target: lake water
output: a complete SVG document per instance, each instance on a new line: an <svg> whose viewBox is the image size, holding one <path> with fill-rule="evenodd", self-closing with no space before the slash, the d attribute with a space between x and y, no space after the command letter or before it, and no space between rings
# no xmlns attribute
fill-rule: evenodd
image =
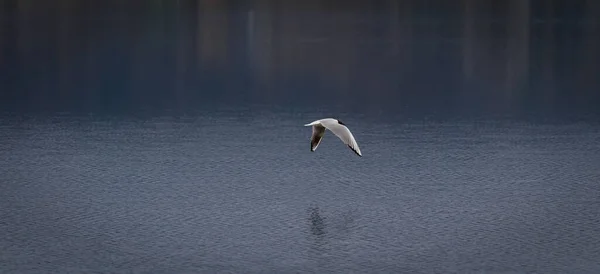
<svg viewBox="0 0 600 274"><path fill-rule="evenodd" d="M358 157L328 131L316 152L309 152L310 128L301 126L323 115L313 111L264 111L233 109L222 111L200 111L192 115L123 116L41 115L14 115L1 119L0 226L0 269L5 273L299 273L600 273L600 125L592 122L529 122L506 119L449 119L436 121L341 114L359 142L364 157Z"/></svg>
<svg viewBox="0 0 600 274"><path fill-rule="evenodd" d="M600 15L599 1L417 1L223 1L219 0L135 1L5 0L0 6L0 273L587 273L600 273ZM311 129L302 125L324 117L338 118L351 128L365 157L358 157L329 131L315 153L310 151Z"/></svg>

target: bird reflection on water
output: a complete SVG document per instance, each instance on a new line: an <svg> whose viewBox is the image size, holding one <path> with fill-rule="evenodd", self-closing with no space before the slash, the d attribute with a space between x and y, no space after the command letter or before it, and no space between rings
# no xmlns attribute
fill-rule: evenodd
<svg viewBox="0 0 600 274"><path fill-rule="evenodd" d="M318 269L328 269L330 262L331 248L328 237L327 221L323 214L322 210L317 206L311 206L307 209L308 217L308 223L310 232L306 234L309 236L308 256Z"/></svg>
<svg viewBox="0 0 600 274"><path fill-rule="evenodd" d="M321 216L321 212L318 206L314 206L316 207L309 207L308 212L309 210L310 217L309 215L310 227L311 233L316 236L324 236L326 233L326 227L325 218Z"/></svg>
<svg viewBox="0 0 600 274"><path fill-rule="evenodd" d="M346 261L347 257L351 254L356 242L353 231L356 226L356 209L349 208L345 208L341 211L334 210L333 212L323 211L319 206L313 205L307 209L307 222L309 228L307 232L309 243L308 257L314 264L314 266L320 269L325 269L340 268L339 259L351 265L351 261Z"/></svg>

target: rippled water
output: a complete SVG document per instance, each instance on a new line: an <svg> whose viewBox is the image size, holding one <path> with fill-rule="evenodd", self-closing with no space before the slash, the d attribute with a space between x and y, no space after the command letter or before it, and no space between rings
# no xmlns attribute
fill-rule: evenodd
<svg viewBox="0 0 600 274"><path fill-rule="evenodd" d="M151 118L44 116L2 118L0 132L0 251L1 273L127 272L164 273L263 273L330 272L351 273L600 273L600 126L586 123L539 124L495 120L438 122L375 119L349 115L343 121L353 130L365 157L359 158L328 131L316 153L309 150L310 129L301 125L322 117L314 113L241 113L232 112Z"/></svg>

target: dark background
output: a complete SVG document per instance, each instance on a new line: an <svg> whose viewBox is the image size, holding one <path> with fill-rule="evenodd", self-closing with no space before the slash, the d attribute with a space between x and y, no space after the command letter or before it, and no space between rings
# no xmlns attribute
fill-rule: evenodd
<svg viewBox="0 0 600 274"><path fill-rule="evenodd" d="M216 1L65 1L5 0L0 3L0 108L6 112L90 112L191 111L205 107L246 106L259 104L260 108L309 106L372 113L383 111L451 115L564 116L597 114L600 100L600 25L600 2L592 0L584 1L478 1Z"/></svg>
<svg viewBox="0 0 600 274"><path fill-rule="evenodd" d="M600 1L505 0L435 1L208 1L0 0L0 273L444 273L600 273L600 53ZM327 132L317 151L310 152L311 129L302 125L327 117L339 118L353 131L364 157L358 157L332 134Z"/></svg>

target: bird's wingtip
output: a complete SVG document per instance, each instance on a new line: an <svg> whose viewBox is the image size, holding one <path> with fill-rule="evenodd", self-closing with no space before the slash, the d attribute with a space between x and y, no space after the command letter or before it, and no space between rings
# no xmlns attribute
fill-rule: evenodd
<svg viewBox="0 0 600 274"><path fill-rule="evenodd" d="M353 148L352 146L348 145L347 145L355 154L361 157L363 157L361 152Z"/></svg>

